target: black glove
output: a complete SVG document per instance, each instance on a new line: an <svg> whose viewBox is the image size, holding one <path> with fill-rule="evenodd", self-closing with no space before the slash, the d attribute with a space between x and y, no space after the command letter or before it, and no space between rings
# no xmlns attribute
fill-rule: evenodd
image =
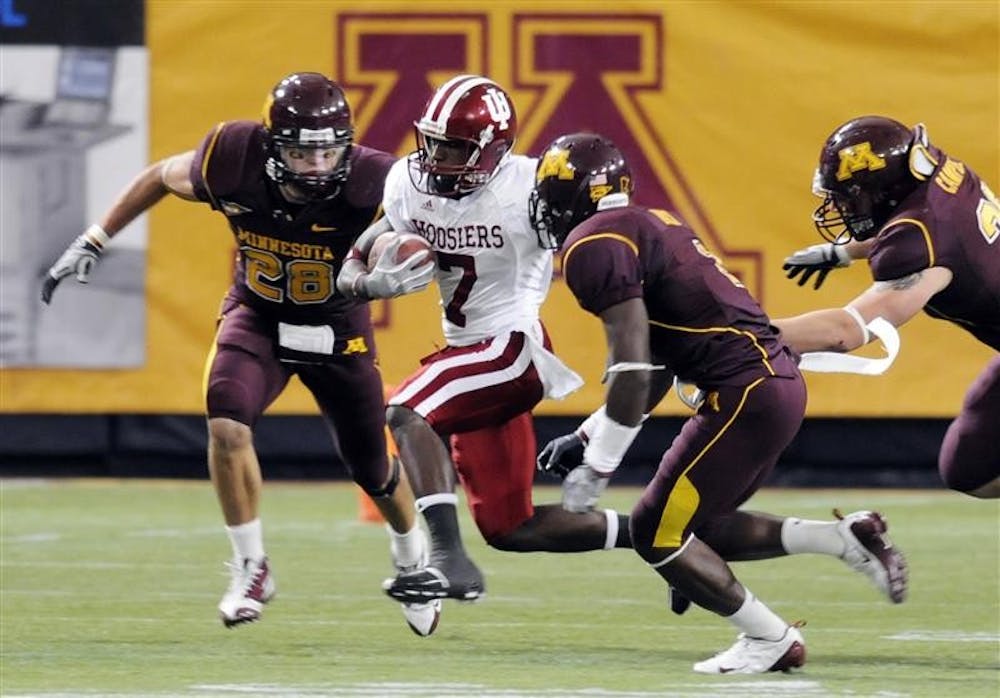
<svg viewBox="0 0 1000 698"><path fill-rule="evenodd" d="M583 438L576 431L551 440L543 447L536 460L538 469L545 472L564 479L568 473L582 464L585 445Z"/></svg>
<svg viewBox="0 0 1000 698"><path fill-rule="evenodd" d="M814 289L819 289L832 269L847 266L852 262L843 245L836 245L832 243L821 243L795 252L784 260L783 268L786 272L787 278L792 279L799 277L797 281L799 286L804 286L812 276L816 275Z"/></svg>

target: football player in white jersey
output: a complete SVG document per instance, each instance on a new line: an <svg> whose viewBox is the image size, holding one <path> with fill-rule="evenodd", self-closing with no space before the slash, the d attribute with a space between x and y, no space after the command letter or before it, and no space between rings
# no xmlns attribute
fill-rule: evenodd
<svg viewBox="0 0 1000 698"><path fill-rule="evenodd" d="M577 388L582 381L554 355L538 314L551 282L552 252L540 246L528 218L528 199L534 183L536 159L512 154L518 122L510 97L498 84L482 76L460 75L438 88L416 123L416 151L395 163L387 177L383 205L385 216L360 236L337 278L340 291L364 298L387 298L423 289L435 278L440 289L445 348L421 360L421 368L400 384L389 400L388 421L430 533L432 549L428 566L386 580L385 590L394 599L420 602L443 598L475 600L485 592L484 577L465 552L458 529L454 473L458 472L475 522L488 544L500 550L573 552L631 546L626 517L609 510L570 514L558 504L533 506L531 495L537 445L530 410L545 397L560 399ZM388 230L418 233L431 244L437 264L427 264L425 251L397 261L398 244L390 244L369 272L364 262L375 238ZM450 437L451 454L441 439Z"/></svg>

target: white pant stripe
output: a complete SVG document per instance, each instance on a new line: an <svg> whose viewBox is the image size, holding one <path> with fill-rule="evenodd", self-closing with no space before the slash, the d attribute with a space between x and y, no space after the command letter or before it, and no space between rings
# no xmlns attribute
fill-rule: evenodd
<svg viewBox="0 0 1000 698"><path fill-rule="evenodd" d="M526 342L514 363L501 370L473 375L451 381L414 406L414 410L420 415L425 417L431 412L449 400L457 396L512 381L524 373L531 364L532 356L529 346Z"/></svg>
<svg viewBox="0 0 1000 698"><path fill-rule="evenodd" d="M455 356L435 362L420 376L391 399L390 404L401 404L409 400L435 380L446 370L460 366L477 363L491 361L503 354L511 340L511 334L501 337L496 337L481 351L467 353Z"/></svg>

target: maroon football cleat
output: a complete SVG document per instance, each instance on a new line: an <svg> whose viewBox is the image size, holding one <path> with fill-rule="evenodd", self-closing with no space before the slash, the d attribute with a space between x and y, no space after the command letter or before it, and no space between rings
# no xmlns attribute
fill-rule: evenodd
<svg viewBox="0 0 1000 698"><path fill-rule="evenodd" d="M908 573L905 557L893 544L887 535L888 525L879 513L868 511L858 511L845 516L835 509L833 514L839 519L838 530L845 543L845 551L841 557L851 568L867 576L876 587L893 603L903 603L907 593Z"/></svg>
<svg viewBox="0 0 1000 698"><path fill-rule="evenodd" d="M275 583L269 569L267 557L260 560L245 559L241 562L227 562L231 576L230 584L218 607L221 619L226 628L259 620L263 606L271 600L275 594Z"/></svg>

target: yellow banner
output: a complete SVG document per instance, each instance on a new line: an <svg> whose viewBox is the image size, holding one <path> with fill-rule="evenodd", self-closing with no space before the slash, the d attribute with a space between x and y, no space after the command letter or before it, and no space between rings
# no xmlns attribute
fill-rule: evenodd
<svg viewBox="0 0 1000 698"><path fill-rule="evenodd" d="M809 189L821 143L838 124L866 112L888 115L909 124L925 122L932 141L976 170L997 189L1000 104L997 38L1000 15L997 2L812 3L808 2L548 2L330 2L295 0L279 3L182 2L149 0L146 19L150 65L151 161L193 148L218 120L258 117L264 97L278 79L291 71L315 69L342 82L354 107L360 142L403 154L412 149L412 123L435 85L457 72L484 72L510 89L521 119L518 151L534 154L561 131L595 130L607 133L629 154L641 201L675 209L693 225L705 242L748 285L773 317L846 302L871 282L863 264L833 273L819 293L785 280L780 261L791 251L818 241L809 218L817 203ZM147 365L135 371L3 370L2 412L201 412L201 368L212 337L218 303L229 282L234 243L224 220L205 206L169 199L150 212ZM811 416L944 416L956 413L967 385L992 353L958 329L920 316L902 330L902 354L887 375L877 378L809 375ZM602 402L605 347L600 322L579 309L559 279L542 312L559 354L588 380L585 388L562 402L543 402L538 414L586 414ZM378 341L386 382L398 383L441 341L438 302L435 290L377 305ZM315 412L310 396L296 383L271 410L286 413ZM681 415L684 410L672 396L659 411Z"/></svg>

